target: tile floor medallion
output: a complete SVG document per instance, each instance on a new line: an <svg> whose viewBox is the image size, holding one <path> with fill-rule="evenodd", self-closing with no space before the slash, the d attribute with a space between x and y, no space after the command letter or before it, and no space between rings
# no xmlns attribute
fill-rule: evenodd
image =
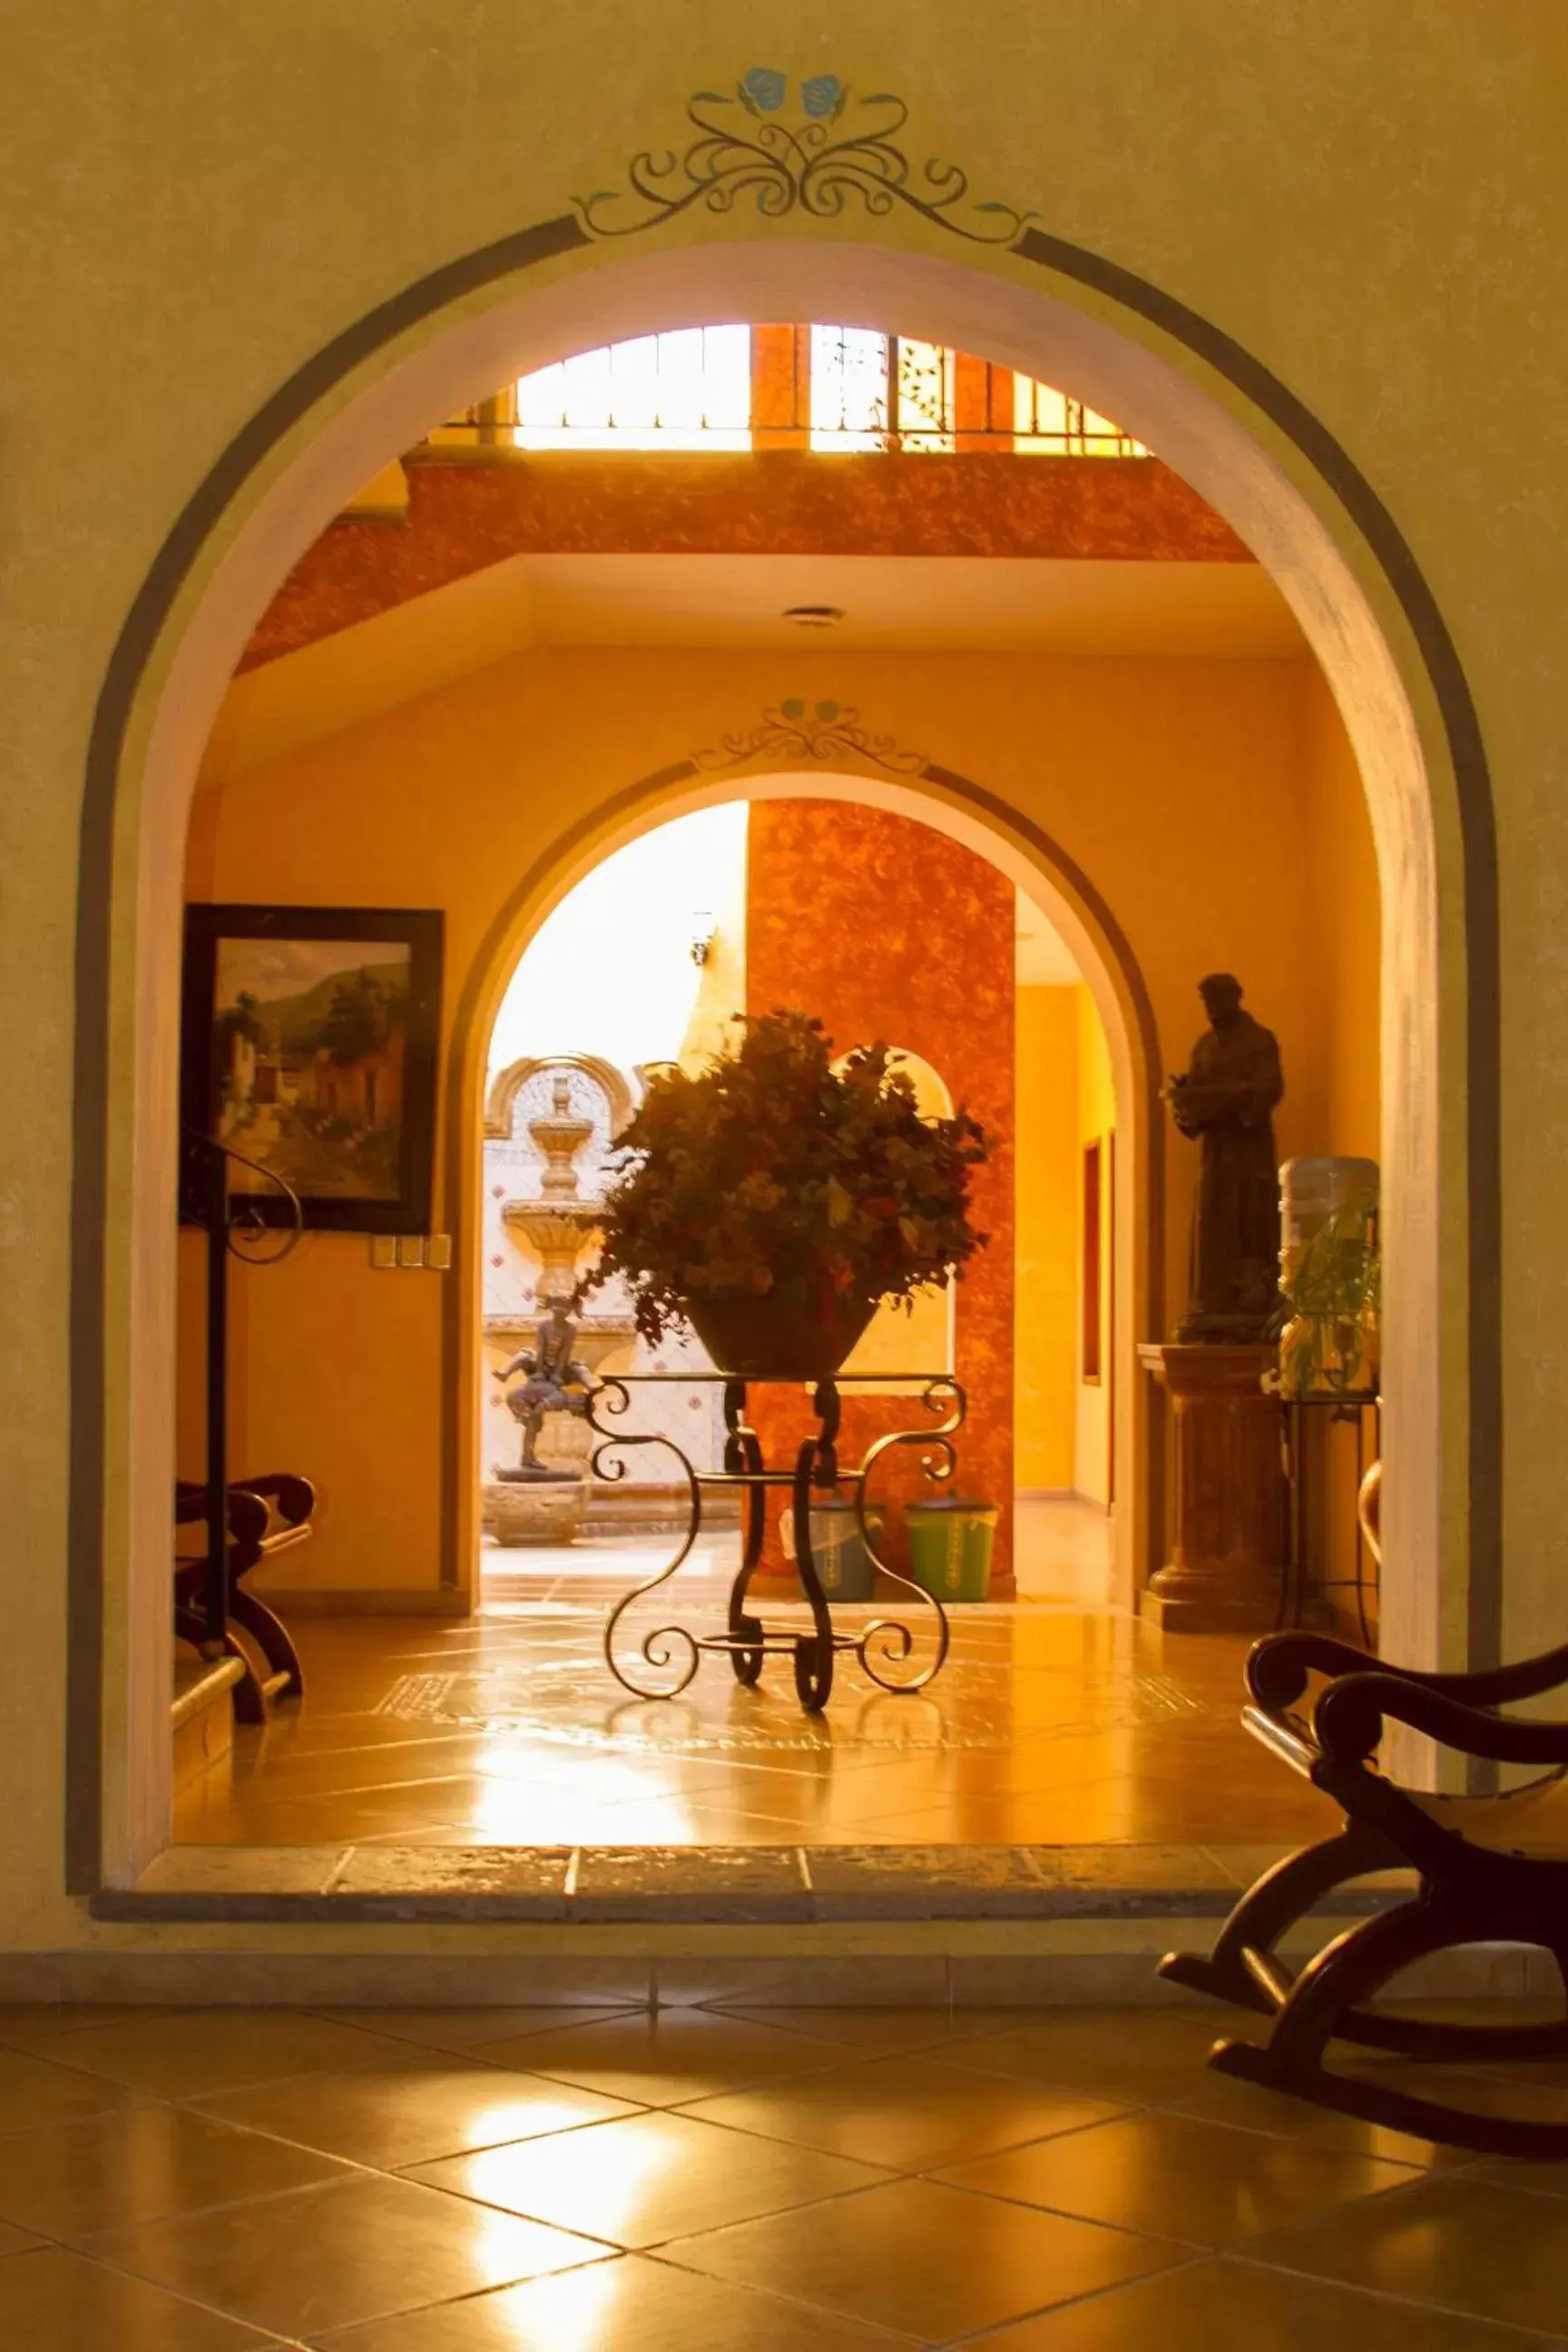
<svg viewBox="0 0 1568 2352"><path fill-rule="evenodd" d="M239 1730L232 1757L179 1795L175 1837L210 1848L251 1844L295 1850L345 1841L356 1848L343 1888L378 1889L377 1847L433 1850L419 1882L434 1892L457 1885L438 1853L468 1846L545 1849L535 1872L542 1896L562 1886L570 1848L754 1847L759 1888L787 1883L789 1848L1250 1847L1320 1834L1332 1821L1326 1802L1266 1758L1238 1727L1244 1639L1163 1636L1134 1618L1084 1605L1085 1591L1104 1583L1105 1517L1085 1507L1026 1505L1020 1509L1020 1601L952 1611L951 1657L931 1690L907 1698L880 1693L851 1659L823 1716L802 1714L785 1660L770 1660L760 1690L742 1691L716 1657L674 1701L633 1699L607 1673L599 1643L610 1602L668 1555L658 1543L585 1543L558 1550L488 1552L483 1609L472 1621L297 1618L308 1696L265 1728ZM639 1632L678 1617L706 1627L721 1623L735 1538L710 1538L636 1622ZM891 1870L881 1877L881 1909L894 1917L910 1904ZM975 1908L1006 1908L1006 1861L998 1883L977 1891ZM827 1870L816 1916L831 1916L836 1890ZM606 1896L616 1890L607 1862L595 1878ZM843 1608L846 1625L874 1612Z"/></svg>
<svg viewBox="0 0 1568 2352"><path fill-rule="evenodd" d="M1388 2137L1273 2096L1206 2110L1203 2055L1213 2021L1194 2010L1035 2013L666 2011L563 2021L550 2011L201 2013L142 2017L16 2007L0 2012L0 2347L28 2352L874 2352L917 2346L1026 2352L1207 2352L1234 2344L1292 2352L1539 2352L1568 2343L1564 2167L1504 2166ZM1568 2067L1488 2076L1496 2097L1568 2098Z"/></svg>

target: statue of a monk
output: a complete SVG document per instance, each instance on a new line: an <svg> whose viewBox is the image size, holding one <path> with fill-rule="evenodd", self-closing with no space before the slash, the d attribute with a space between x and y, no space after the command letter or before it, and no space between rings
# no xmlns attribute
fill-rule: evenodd
<svg viewBox="0 0 1568 2352"><path fill-rule="evenodd" d="M1199 993L1212 1025L1194 1045L1188 1072L1171 1079L1164 1092L1179 1132L1203 1146L1199 1189L1193 1222L1189 1304L1175 1334L1179 1341L1247 1343L1262 1339L1277 1307L1280 1228L1273 1111L1285 1091L1277 1038L1242 1008L1242 985L1229 973L1215 973L1199 982Z"/></svg>

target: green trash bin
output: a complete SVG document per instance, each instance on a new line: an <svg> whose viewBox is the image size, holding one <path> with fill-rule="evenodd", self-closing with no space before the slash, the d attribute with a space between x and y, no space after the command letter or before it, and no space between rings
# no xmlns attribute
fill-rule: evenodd
<svg viewBox="0 0 1568 2352"><path fill-rule="evenodd" d="M813 1556L825 1596L831 1601L869 1601L873 1596L875 1570L864 1542L853 1502L841 1497L814 1498L809 1514ZM879 1549L884 1517L880 1506L869 1505L865 1517L873 1544ZM796 1559L793 1510L786 1510L781 1532L786 1557L793 1561Z"/></svg>
<svg viewBox="0 0 1568 2352"><path fill-rule="evenodd" d="M981 1501L942 1498L906 1505L905 1517L910 1537L910 1573L915 1583L944 1602L984 1601L989 1597L994 1539L1000 1507Z"/></svg>

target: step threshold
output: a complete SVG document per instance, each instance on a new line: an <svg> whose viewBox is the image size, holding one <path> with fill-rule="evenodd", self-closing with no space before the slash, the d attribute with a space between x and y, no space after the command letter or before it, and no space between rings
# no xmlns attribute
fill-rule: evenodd
<svg viewBox="0 0 1568 2352"><path fill-rule="evenodd" d="M430 1921L772 1926L892 1921L1221 1918L1264 1868L1288 1850L1259 1846L1023 1846L441 1847L325 1843L296 1846L172 1845L131 1886L100 1889L90 1901L93 1916L110 1921L304 1922ZM1332 1896L1334 1913L1349 1917L1384 1906L1408 1874L1387 1874Z"/></svg>

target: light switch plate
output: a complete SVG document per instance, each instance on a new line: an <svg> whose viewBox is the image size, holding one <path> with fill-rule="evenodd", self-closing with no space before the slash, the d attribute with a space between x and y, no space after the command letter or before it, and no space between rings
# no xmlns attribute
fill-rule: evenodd
<svg viewBox="0 0 1568 2352"><path fill-rule="evenodd" d="M416 1234L398 1236L397 1248L397 1264L404 1268L420 1268L424 1262L424 1237Z"/></svg>
<svg viewBox="0 0 1568 2352"><path fill-rule="evenodd" d="M426 1238L425 1265L429 1270L443 1271L449 1270L452 1260L451 1236L447 1234L433 1234Z"/></svg>
<svg viewBox="0 0 1568 2352"><path fill-rule="evenodd" d="M397 1244L395 1236L377 1234L370 1236L370 1262L373 1269L386 1270L395 1268L397 1263Z"/></svg>

